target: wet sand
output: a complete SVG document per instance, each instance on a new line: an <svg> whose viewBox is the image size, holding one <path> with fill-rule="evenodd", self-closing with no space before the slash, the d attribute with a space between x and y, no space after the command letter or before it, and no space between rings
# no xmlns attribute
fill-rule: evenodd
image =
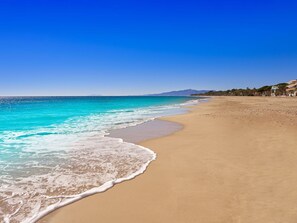
<svg viewBox="0 0 297 223"><path fill-rule="evenodd" d="M162 137L167 136L182 129L183 127L182 125L174 122L171 122L163 120L156 119L156 120L146 122L142 124L135 126L122 129L120 129L114 130L110 132L109 137L120 138L127 142L136 143L140 143L147 140L158 138Z"/></svg>
<svg viewBox="0 0 297 223"><path fill-rule="evenodd" d="M55 211L40 221L54 223L96 222L163 223L197 222L208 223L277 223L281 222L292 223L297 223L297 100L293 98L235 97L214 98L209 102L193 107L191 113L164 118L163 120L170 121L183 125L182 130L160 138L148 140L140 143L156 152L158 156L156 161L152 162L145 173L132 180L121 183L106 192L91 196Z"/></svg>

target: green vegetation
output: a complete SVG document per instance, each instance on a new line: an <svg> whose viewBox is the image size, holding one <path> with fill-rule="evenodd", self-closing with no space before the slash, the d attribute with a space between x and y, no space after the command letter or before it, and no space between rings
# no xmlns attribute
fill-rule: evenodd
<svg viewBox="0 0 297 223"><path fill-rule="evenodd" d="M264 86L257 89L256 88L250 89L251 88L241 89L234 89L222 91L211 91L201 94L197 94L195 95L210 96L271 96L272 92L272 88L273 86L277 86L277 88L279 89L275 90L275 94L278 95L286 95L286 88L288 84L286 83L278 83L280 84L268 86Z"/></svg>

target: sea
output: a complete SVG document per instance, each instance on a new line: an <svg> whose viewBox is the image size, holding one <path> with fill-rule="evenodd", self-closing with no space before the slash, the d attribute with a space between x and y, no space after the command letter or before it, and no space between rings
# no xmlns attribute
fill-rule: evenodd
<svg viewBox="0 0 297 223"><path fill-rule="evenodd" d="M149 163L156 158L156 154L149 149L132 143L125 142L121 139L109 137L109 131L137 125L159 117L178 113L184 110L185 106L198 103L200 99L191 97L152 97L148 96L106 97L0 97L0 222L8 223L23 222L35 222L48 213L55 209L95 193L102 192L116 184L134 177L144 172Z"/></svg>

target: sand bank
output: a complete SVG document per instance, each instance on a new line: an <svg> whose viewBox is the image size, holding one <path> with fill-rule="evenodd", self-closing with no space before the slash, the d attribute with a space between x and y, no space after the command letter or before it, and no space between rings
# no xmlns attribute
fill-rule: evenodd
<svg viewBox="0 0 297 223"><path fill-rule="evenodd" d="M164 120L171 121L181 124L184 128L177 132L165 137L143 141L142 145L155 151L158 155L157 160L151 163L147 171L135 179L117 185L106 192L88 197L58 210L44 218L40 222L60 223L93 222L166 223L194 222L211 223L252 223L275 222L297 223L297 100L290 98L234 97L220 97L193 108L191 113L165 118Z"/></svg>

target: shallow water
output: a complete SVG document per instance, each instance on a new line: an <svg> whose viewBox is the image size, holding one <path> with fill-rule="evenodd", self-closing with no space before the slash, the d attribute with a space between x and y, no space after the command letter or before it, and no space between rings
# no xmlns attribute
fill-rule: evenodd
<svg viewBox="0 0 297 223"><path fill-rule="evenodd" d="M187 97L28 97L18 98L0 98L0 216L4 222L31 222L50 210L86 195L90 192L98 192L110 186L119 179L126 179L136 173L143 171L149 162L155 158L155 154L151 151L135 144L124 142L120 139L111 138L106 136L108 131L136 125L170 113L181 107L185 103L192 103L193 98ZM105 188L98 189L101 185Z"/></svg>

